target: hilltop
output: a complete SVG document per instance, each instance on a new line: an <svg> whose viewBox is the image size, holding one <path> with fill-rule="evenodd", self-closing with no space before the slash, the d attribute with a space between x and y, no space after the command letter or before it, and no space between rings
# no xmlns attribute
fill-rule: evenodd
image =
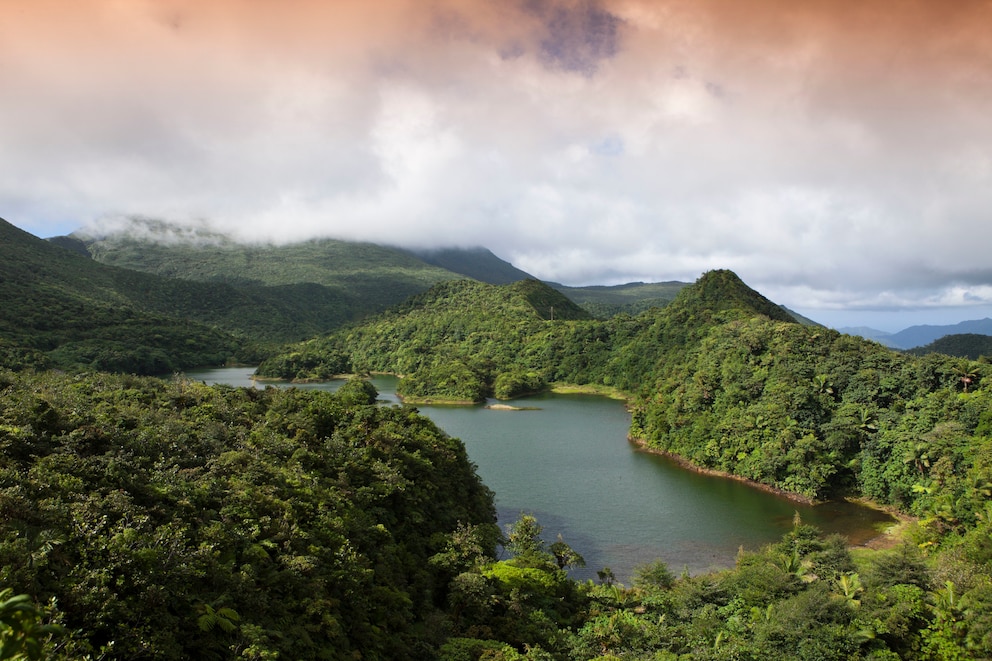
<svg viewBox="0 0 992 661"><path fill-rule="evenodd" d="M623 315L598 321L551 286L532 279L508 285L491 285L470 281L445 282L366 322L319 339L310 340L264 362L258 370L261 376L290 379L320 379L342 371L390 372L404 375L400 394L417 400L480 401L491 394L504 399L542 389L552 382L593 383L633 390L648 369L668 351L680 351L718 318L723 319L759 315L794 324L790 314L753 290L730 271L713 271L681 290L667 308L652 308L637 317Z"/></svg>
<svg viewBox="0 0 992 661"><path fill-rule="evenodd" d="M206 282L219 282L239 287L310 285L326 289L345 311L339 317L354 320L379 312L442 281L468 278L490 284L507 284L535 277L481 247L410 250L385 245L329 239L319 239L282 245L239 243L226 236L201 228L183 228L158 220L137 217L126 219L122 225L97 233L78 232L66 237L54 237L48 240L107 264L167 277ZM569 287L555 283L548 283L594 315L605 318L621 312L636 313L653 306L665 306L686 283L668 282L664 283L634 283L612 286Z"/></svg>
<svg viewBox="0 0 992 661"><path fill-rule="evenodd" d="M290 348L286 353L263 362L258 371L261 376L302 380L322 378L345 371L380 371L404 374L403 394L410 398L455 401L479 401L495 390L507 397L541 389L545 384L532 373L526 378L515 376L520 383L509 384L510 375L497 379L510 359L529 335L560 326L570 320L589 320L590 315L554 289L536 280L525 280L507 285L492 285L468 280L441 283L370 320L322 338L312 340Z"/></svg>

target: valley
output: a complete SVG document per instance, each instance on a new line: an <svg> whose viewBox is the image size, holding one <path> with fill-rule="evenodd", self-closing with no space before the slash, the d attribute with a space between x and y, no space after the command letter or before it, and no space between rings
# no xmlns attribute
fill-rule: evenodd
<svg viewBox="0 0 992 661"><path fill-rule="evenodd" d="M656 283L579 293L530 278L498 282L516 272L486 251L435 255L433 265L406 251L318 242L268 252L198 237L196 245L97 239L45 242L1 222L0 447L0 584L30 599L27 635L55 658L186 658L196 649L223 658L591 659L596 658L980 658L991 654L992 392L987 389L988 354L906 353L800 320L725 270L707 271L694 283ZM627 435L657 453L816 502L868 501L908 517L900 542L886 551L854 549L813 513L763 493L745 517L748 486L675 469L672 480L710 480L705 488L653 484L665 461L632 450ZM205 385L182 375L193 367L259 363L258 375L297 383L297 387L245 388ZM661 537L678 544L677 523L698 534L720 519L744 527L711 534L721 540L756 532L770 518L776 529L719 550L718 563L700 540L679 552L644 541ZM638 538L638 525L608 512L601 517L616 527L596 538L582 528L600 502L659 523L660 511L681 500L690 508ZM394 385L405 405L377 405L383 382L359 377L328 393L318 382L341 373L402 375ZM598 566L604 539L627 535L632 552L619 572ZM528 489L546 482L578 510L531 505ZM627 405L586 396L549 394L565 386L618 393ZM498 411L439 403L489 401L545 410ZM561 407L571 411L531 432L512 427ZM513 444L551 440L557 427L564 432L540 458ZM588 430L597 456L583 457L572 444ZM544 477L550 473L578 485L572 494ZM494 464L525 480L503 482ZM595 432L595 423L612 419L611 432ZM721 505L703 494L727 490ZM648 483L623 482L642 471Z"/></svg>

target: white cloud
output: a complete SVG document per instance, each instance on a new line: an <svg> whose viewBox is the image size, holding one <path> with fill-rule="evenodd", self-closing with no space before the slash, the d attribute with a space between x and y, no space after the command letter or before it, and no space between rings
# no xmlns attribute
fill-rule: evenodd
<svg viewBox="0 0 992 661"><path fill-rule="evenodd" d="M708 268L733 268L751 285L787 304L822 309L970 306L987 303L992 274L986 259L992 239L992 74L990 45L978 27L990 19L988 6L965 2L958 11L928 14L922 4L895 16L883 0L861 3L855 15L840 14L830 2L813 1L784 10L771 0L470 2L394 0L284 3L80 0L72 4L38 0L31 10L0 0L3 102L0 111L0 216L41 235L108 216L132 213L188 222L199 218L252 239L289 240L318 235L416 245L484 245L540 277L573 283L692 279Z"/></svg>

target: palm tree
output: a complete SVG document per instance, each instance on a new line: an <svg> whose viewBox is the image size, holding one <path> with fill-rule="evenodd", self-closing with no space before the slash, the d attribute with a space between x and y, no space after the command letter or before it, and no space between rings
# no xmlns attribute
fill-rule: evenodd
<svg viewBox="0 0 992 661"><path fill-rule="evenodd" d="M973 383L977 382L981 375L979 365L968 361L961 361L954 369L955 374L958 378L962 385L963 390L966 394L969 388Z"/></svg>
<svg viewBox="0 0 992 661"><path fill-rule="evenodd" d="M913 464L920 474L924 474L926 470L930 468L931 462L931 458L928 451L929 444L922 442L917 442L910 445L905 457L904 462L908 464Z"/></svg>

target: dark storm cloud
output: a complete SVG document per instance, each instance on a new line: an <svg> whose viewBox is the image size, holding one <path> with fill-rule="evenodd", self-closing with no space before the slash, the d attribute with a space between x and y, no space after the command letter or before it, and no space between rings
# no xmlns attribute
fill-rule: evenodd
<svg viewBox="0 0 992 661"><path fill-rule="evenodd" d="M523 4L526 11L539 18L544 27L544 33L539 42L541 57L551 65L567 71L579 72L590 75L595 73L601 61L611 58L617 53L620 47L621 20L592 0L580 0L576 2L563 2L552 0L526 0Z"/></svg>

